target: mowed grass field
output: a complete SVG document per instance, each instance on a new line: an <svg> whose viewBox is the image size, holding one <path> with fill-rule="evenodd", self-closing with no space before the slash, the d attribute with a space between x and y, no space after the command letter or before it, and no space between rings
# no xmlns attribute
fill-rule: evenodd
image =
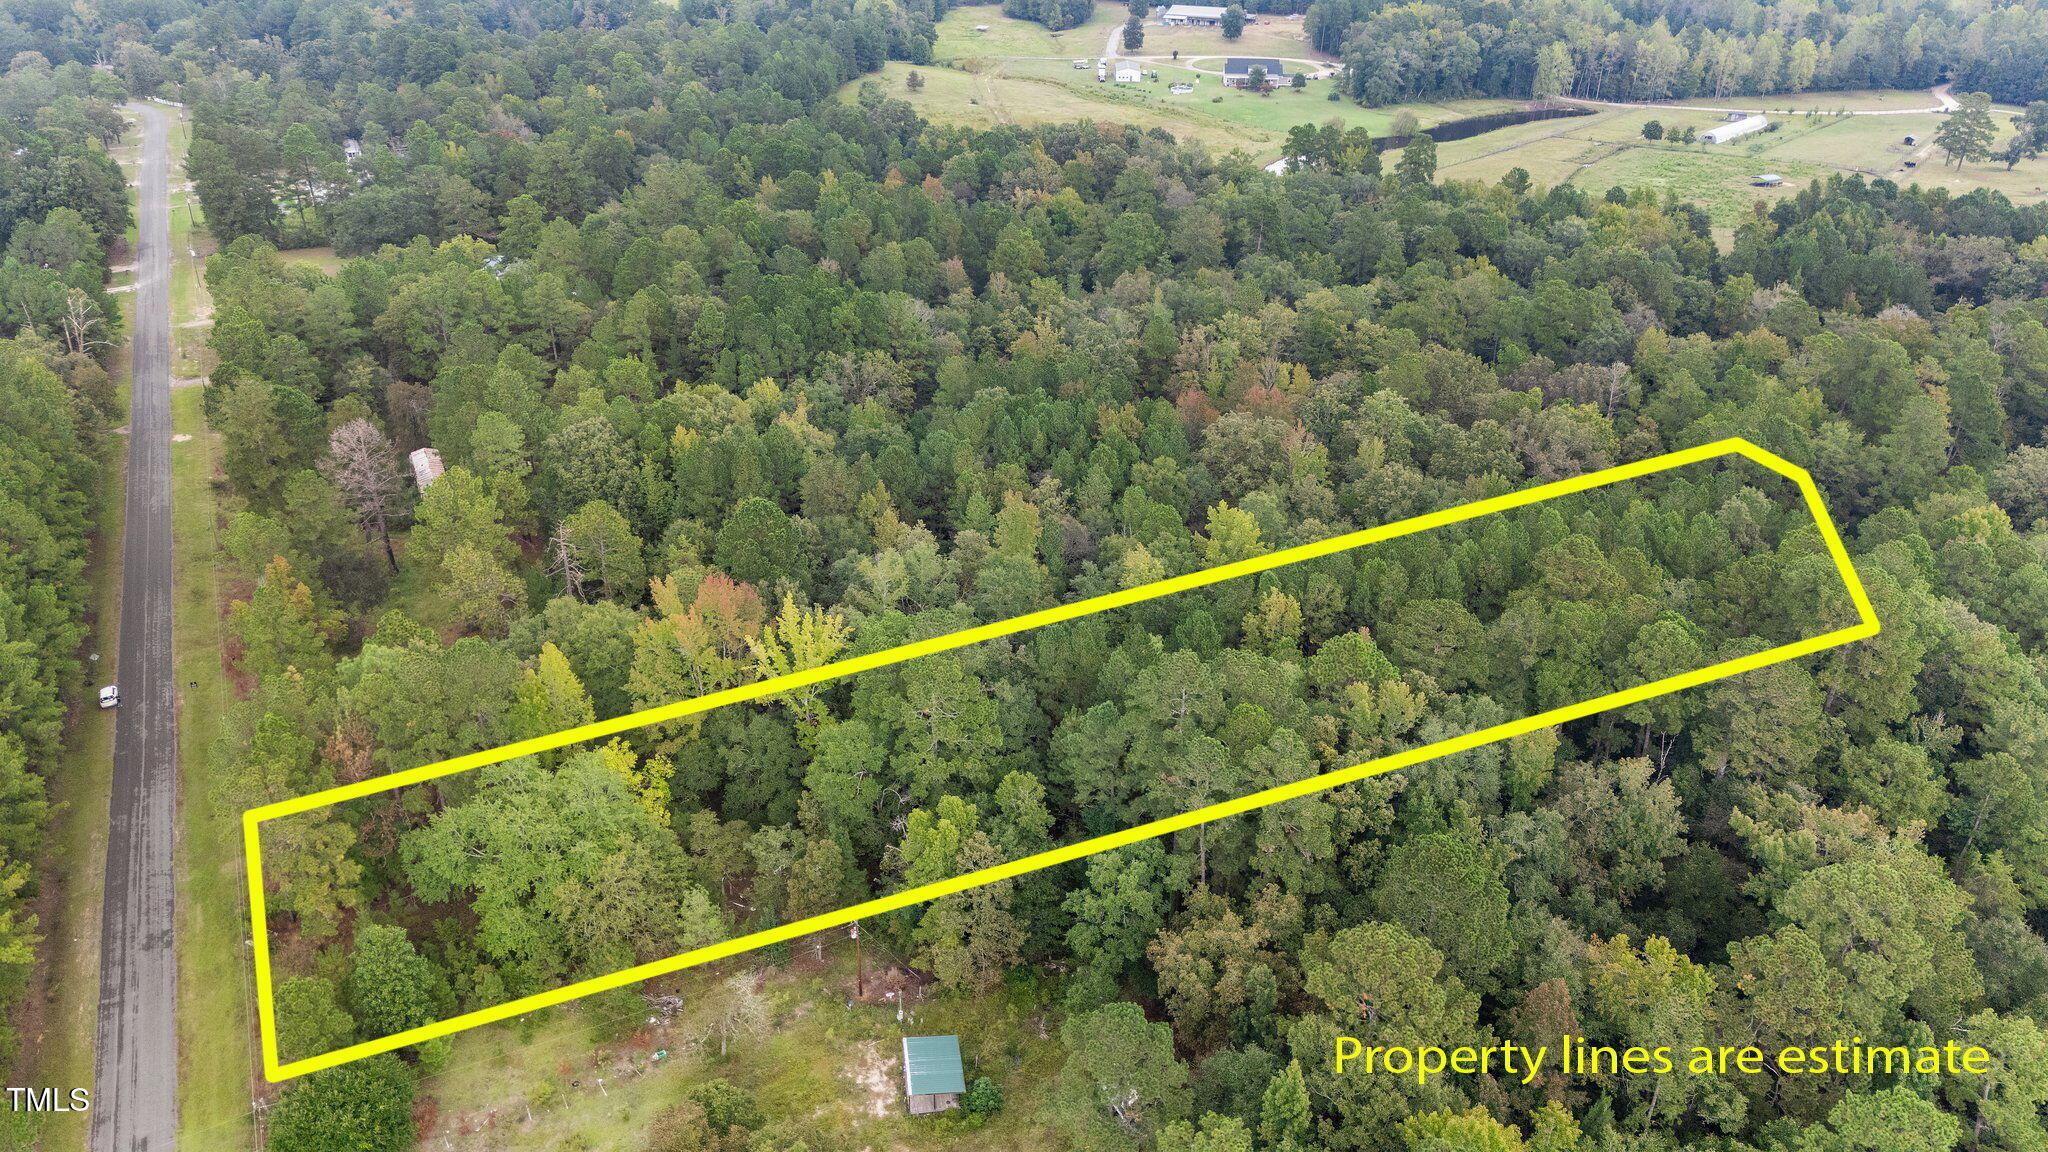
<svg viewBox="0 0 2048 1152"><path fill-rule="evenodd" d="M315 268L329 275L333 275L339 272L346 262L345 258L338 256L331 247L315 247L280 251L279 257L289 264L299 264Z"/></svg>
<svg viewBox="0 0 2048 1152"><path fill-rule="evenodd" d="M1478 100L1409 105L1399 108L1362 108L1348 101L1329 102L1330 79L1311 80L1305 89L1283 88L1265 95L1226 90L1221 83L1223 58L1236 54L1335 63L1310 50L1299 18L1270 17L1248 27L1240 41L1226 41L1219 29L1165 28L1147 23L1145 44L1132 55L1143 58L1144 81L1131 85L1097 81L1094 67L1107 39L1127 18L1124 7L1098 3L1094 17L1083 26L1054 34L1036 23L1008 18L995 6L956 7L941 21L931 67L892 62L878 75L850 84L841 97L850 99L862 83L878 83L891 97L905 100L931 121L982 126L1098 121L1164 129L1179 139L1199 143L1219 153L1241 149L1263 162L1279 157L1287 130L1298 123L1334 120L1384 135L1398 111L1411 111L1423 125L1516 106L1512 101ZM913 69L924 77L923 90L911 91L905 82ZM1193 85L1186 95L1168 91L1177 82Z"/></svg>
<svg viewBox="0 0 2048 1152"><path fill-rule="evenodd" d="M1880 177L1960 194L1980 187L1993 188L2022 203L2048 199L2048 160L2024 161L2010 173L1993 161L1949 167L1930 143L1943 118L1937 114L1865 116L1826 113L1775 115L1781 128L1724 145L1652 143L1641 136L1642 125L1654 118L1668 130L1690 126L1702 131L1723 121L1718 113L1673 109L1603 109L1588 117L1536 122L1439 146L1439 177L1493 181L1520 166L1542 187L1569 183L1597 193L1616 186L1674 192L1707 208L1718 228L1732 229L1756 202L1794 194L1811 181L1838 173ZM1855 109L1931 107L1935 100L1925 92L1807 94L1818 106ZM1756 175L1779 174L1786 182L1775 190L1751 186ZM2004 114L1993 115L2003 132L2011 130ZM1786 97L1770 97L1750 104L1776 104Z"/></svg>

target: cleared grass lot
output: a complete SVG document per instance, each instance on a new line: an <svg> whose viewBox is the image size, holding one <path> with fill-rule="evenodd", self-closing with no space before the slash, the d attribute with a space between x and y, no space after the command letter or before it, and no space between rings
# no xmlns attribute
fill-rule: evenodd
<svg viewBox="0 0 2048 1152"><path fill-rule="evenodd" d="M1263 161L1278 158L1288 129L1299 123L1338 120L1347 127L1363 127L1377 135L1389 133L1394 116L1406 110L1424 125L1520 106L1514 101L1472 100L1406 105L1396 108L1364 108L1347 101L1329 101L1330 79L1311 80L1305 89L1281 88L1264 96L1223 88L1220 56L1140 61L1146 79L1132 85L1096 81L1094 64L1109 26L1048 33L1040 26L1003 17L994 9L955 9L940 25L940 40L939 63L920 67L892 61L880 73L851 83L839 94L850 101L864 83L876 83L892 98L904 100L931 121L982 127L1097 121L1162 129L1182 140L1199 143L1218 153L1241 149ZM1055 51L1003 56L991 49L1000 44L1040 49L1061 44ZM922 91L910 91L905 81L913 69L925 78ZM1188 94L1169 91L1176 82L1193 86ZM976 23L990 23L990 33L972 33ZM1086 68L1074 69L1073 59L1087 60ZM1150 29L1144 53L1153 48ZM1220 33L1203 32L1222 44Z"/></svg>
<svg viewBox="0 0 2048 1152"><path fill-rule="evenodd" d="M1943 118L1937 114L1866 116L1799 113L1772 117L1781 128L1722 146L1645 140L1640 132L1646 121L1659 120L1667 130L1689 126L1701 131L1724 120L1716 113L1664 108L1602 109L1591 116L1523 125L1439 146L1439 176L1452 179L1496 180L1513 167L1525 169L1537 185L1575 184L1597 194L1615 186L1646 187L1672 192L1706 207L1718 228L1733 228L1755 203L1794 194L1812 180L1839 173L1947 189L1956 195L1978 188L1996 189L2019 203L2048 199L2048 160L2023 161L2012 173L1993 162L1974 162L1948 168L1930 143ZM1886 94L1897 107L1929 106L1934 100L1926 92L1808 94L1830 106L1873 107L1877 96ZM1786 183L1775 189L1752 187L1753 178L1766 172L1781 175ZM2010 130L2003 115L1993 114L2002 132Z"/></svg>
<svg viewBox="0 0 2048 1152"><path fill-rule="evenodd" d="M1412 112L1423 125L1517 106L1514 102L1490 100L1461 101L1365 109L1347 101L1326 101L1327 81L1313 81L1305 92L1284 89L1262 96L1223 89L1219 78L1168 65L1146 65L1147 79L1135 84L1096 83L1092 67L1086 73L1051 60L990 62L979 71L891 62L879 73L847 86L840 98L852 99L862 83L877 83L889 97L904 100L932 121L983 127L1095 121L1164 129L1177 139L1199 143L1218 153L1241 149L1263 161L1278 158L1288 129L1296 124L1334 120L1384 135L1400 111ZM922 91L909 91L904 80L913 69L925 77ZM1195 84L1192 93L1177 95L1168 91L1175 82ZM1156 68L1161 78L1155 82L1148 75Z"/></svg>
<svg viewBox="0 0 2048 1152"><path fill-rule="evenodd" d="M1184 59L1190 55L1219 55L1291 57L1322 59L1323 55L1312 50L1300 16L1256 16L1257 23L1247 23L1238 41L1227 41L1218 28L1157 26L1156 21L1160 6L1146 26L1144 44L1136 54L1168 56L1177 48Z"/></svg>
<svg viewBox="0 0 2048 1152"><path fill-rule="evenodd" d="M1055 33L1038 23L1005 16L998 5L979 5L953 8L939 21L932 56L938 62L965 65L976 59L1027 57L1086 58L1092 68L1112 30L1121 26L1128 15L1122 6L1098 2L1088 23ZM989 29L985 32L975 30L983 24Z"/></svg>
<svg viewBox="0 0 2048 1152"><path fill-rule="evenodd" d="M1036 1004L1043 990L1005 986L982 998L909 999L910 1022L898 1023L895 1004L879 999L892 959L871 940L865 957L868 1000L854 1000L854 955L841 935L819 955L800 942L786 964L691 971L669 982L682 1007L671 1017L649 1026L645 1001L584 1001L458 1035L446 1068L421 1086L420 1147L441 1152L575 1152L642 1147L653 1121L709 1079L724 1078L754 1094L767 1115L792 1118L803 1131L836 1134L832 1147L977 1152L1040 1152L1069 1147L1066 1133L1046 1126L1063 1059L1056 1019ZM1002 1088L1006 1106L981 1127L969 1127L958 1113L914 1119L905 1114L899 1050L905 1034L958 1034L970 1077L988 1075ZM722 1056L717 1014L722 980L744 973L768 1005L766 1029L755 1035L732 1035Z"/></svg>
<svg viewBox="0 0 2048 1152"><path fill-rule="evenodd" d="M337 274L347 261L343 257L337 255L331 247L313 247L280 251L278 255L285 263L311 267L329 275Z"/></svg>
<svg viewBox="0 0 2048 1152"><path fill-rule="evenodd" d="M1935 108L1940 101L1924 89L1899 90L1861 89L1729 97L1684 101L1690 103L1777 112L1891 111Z"/></svg>
<svg viewBox="0 0 2048 1152"><path fill-rule="evenodd" d="M1310 49L1299 18L1274 17L1250 26L1235 43L1213 28L1166 28L1148 22L1144 45L1133 53L1147 77L1136 85L1097 81L1095 67L1107 39L1124 23L1126 9L1103 4L1087 24L1054 34L1036 23L1008 18L995 6L956 7L939 23L933 65L916 67L926 80L923 91L909 92L904 82L912 66L894 62L869 79L934 121L984 126L1097 120L1161 129L1219 152L1242 149L1265 161L1278 157L1287 129L1298 123L1334 120L1384 134L1400 109L1371 109L1327 100L1331 80L1311 80L1305 89L1283 88L1264 96L1224 89L1220 72L1227 56L1256 55L1335 63ZM1425 124L1515 106L1511 101L1478 100L1407 106ZM1168 90L1177 82L1192 85L1192 92L1177 95ZM863 81L855 81L841 96L849 99Z"/></svg>

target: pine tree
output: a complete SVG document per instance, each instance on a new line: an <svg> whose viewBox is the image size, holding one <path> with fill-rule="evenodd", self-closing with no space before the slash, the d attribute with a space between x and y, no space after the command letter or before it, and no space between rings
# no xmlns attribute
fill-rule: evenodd
<svg viewBox="0 0 2048 1152"><path fill-rule="evenodd" d="M1978 159L1989 155L1989 145L1996 138L1997 130L1990 113L1991 99L1987 93L1975 92L1958 97L1959 106L1951 112L1935 134L1934 143L1945 152L1950 163L1959 168L1965 161Z"/></svg>

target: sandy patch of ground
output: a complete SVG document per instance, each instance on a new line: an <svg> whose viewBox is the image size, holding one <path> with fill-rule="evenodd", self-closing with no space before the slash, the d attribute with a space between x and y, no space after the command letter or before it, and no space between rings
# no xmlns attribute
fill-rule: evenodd
<svg viewBox="0 0 2048 1152"><path fill-rule="evenodd" d="M852 1070L852 1076L856 1084L866 1095L865 1109L874 1118L884 1118L891 1114L897 1103L897 1085L900 1069L900 1059L893 1055L884 1055L881 1045L876 1041L870 1040L860 1043Z"/></svg>

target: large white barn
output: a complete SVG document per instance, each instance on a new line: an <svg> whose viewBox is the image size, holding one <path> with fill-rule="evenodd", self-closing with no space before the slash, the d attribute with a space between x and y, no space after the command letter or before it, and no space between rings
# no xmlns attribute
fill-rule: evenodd
<svg viewBox="0 0 2048 1152"><path fill-rule="evenodd" d="M1182 4L1173 4L1166 9L1161 17L1161 24L1169 26L1217 26L1221 24L1225 11L1225 7Z"/></svg>
<svg viewBox="0 0 2048 1152"><path fill-rule="evenodd" d="M1725 143L1764 130L1769 123L1764 115L1751 115L1746 117L1728 122L1701 134L1701 138L1706 142L1712 144Z"/></svg>

